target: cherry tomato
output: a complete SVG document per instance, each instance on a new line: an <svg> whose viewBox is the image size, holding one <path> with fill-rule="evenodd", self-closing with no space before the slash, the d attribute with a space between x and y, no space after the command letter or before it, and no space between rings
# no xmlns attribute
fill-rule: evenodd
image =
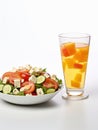
<svg viewBox="0 0 98 130"><path fill-rule="evenodd" d="M3 78L8 77L9 78L8 82L12 84L14 84L14 79L15 79L19 78L20 80L20 76L14 72L7 72L3 74L2 79L5 79Z"/></svg>
<svg viewBox="0 0 98 130"><path fill-rule="evenodd" d="M34 92L35 90L35 86L33 82L31 81L27 81L23 83L22 86L23 87L27 85L30 86L30 89L27 90L23 92L26 94L29 94Z"/></svg>
<svg viewBox="0 0 98 130"><path fill-rule="evenodd" d="M2 79L6 78L4 77L9 77L9 78L8 82L12 84L14 84L14 80L16 79L20 79L21 81L22 78L19 73L15 72L7 72L3 74Z"/></svg>
<svg viewBox="0 0 98 130"><path fill-rule="evenodd" d="M9 77L10 79L10 76L14 73L12 72L6 72L2 75L2 79L6 78L4 77Z"/></svg>
<svg viewBox="0 0 98 130"><path fill-rule="evenodd" d="M16 79L20 79L21 80L22 79L18 73L14 72L13 72L9 78L9 83L14 84L14 80Z"/></svg>
<svg viewBox="0 0 98 130"><path fill-rule="evenodd" d="M59 87L57 82L54 80L50 78L46 78L45 82L43 84L44 87L49 88L53 88L58 89L58 87Z"/></svg>
<svg viewBox="0 0 98 130"><path fill-rule="evenodd" d="M18 71L17 74L22 78L20 79L24 79L24 81L28 81L28 80L30 76L31 75L27 72L26 71L22 72Z"/></svg>

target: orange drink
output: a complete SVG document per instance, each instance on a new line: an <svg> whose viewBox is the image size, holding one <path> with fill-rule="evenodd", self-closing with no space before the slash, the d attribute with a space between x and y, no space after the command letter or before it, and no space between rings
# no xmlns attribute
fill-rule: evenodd
<svg viewBox="0 0 98 130"><path fill-rule="evenodd" d="M82 33L83 37L82 36L78 37L74 36L76 37L64 37L64 33L63 36L60 36L60 40L62 41L60 44L61 59L62 63L64 78L66 89L67 94L67 98L78 99L76 98L81 99L85 97L84 95L83 97L84 91L85 81L87 66L89 50L89 38L90 38L87 34L85 37ZM62 40L63 39L65 40Z"/></svg>

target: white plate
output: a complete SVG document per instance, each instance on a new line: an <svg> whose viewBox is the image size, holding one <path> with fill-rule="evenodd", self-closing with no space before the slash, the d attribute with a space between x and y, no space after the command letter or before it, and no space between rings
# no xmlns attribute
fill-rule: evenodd
<svg viewBox="0 0 98 130"><path fill-rule="evenodd" d="M59 92L60 92L61 88L54 93L42 95L35 96L29 95L31 96L18 96L6 94L0 92L0 98L10 103L22 105L29 105L42 103L48 101L52 98Z"/></svg>

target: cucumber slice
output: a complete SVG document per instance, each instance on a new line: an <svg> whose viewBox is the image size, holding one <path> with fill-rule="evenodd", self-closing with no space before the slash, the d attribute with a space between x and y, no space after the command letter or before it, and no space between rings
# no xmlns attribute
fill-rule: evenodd
<svg viewBox="0 0 98 130"><path fill-rule="evenodd" d="M10 94L10 93L12 89L12 85L7 84L3 86L3 93L6 94Z"/></svg>
<svg viewBox="0 0 98 130"><path fill-rule="evenodd" d="M4 90L3 89L4 84L0 84L0 91Z"/></svg>
<svg viewBox="0 0 98 130"><path fill-rule="evenodd" d="M35 83L39 84L43 83L45 81L45 77L41 75L42 76L38 76L37 78L37 82Z"/></svg>
<svg viewBox="0 0 98 130"><path fill-rule="evenodd" d="M2 80L0 78L0 84L2 84Z"/></svg>
<svg viewBox="0 0 98 130"><path fill-rule="evenodd" d="M50 88L48 89L47 89L46 93L49 94L50 93L54 93L55 91L55 89L54 88Z"/></svg>
<svg viewBox="0 0 98 130"><path fill-rule="evenodd" d="M24 91L22 91L18 93L17 96L25 96Z"/></svg>

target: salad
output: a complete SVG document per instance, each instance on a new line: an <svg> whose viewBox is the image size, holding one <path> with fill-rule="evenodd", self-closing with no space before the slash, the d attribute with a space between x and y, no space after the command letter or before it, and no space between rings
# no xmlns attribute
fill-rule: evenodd
<svg viewBox="0 0 98 130"><path fill-rule="evenodd" d="M14 68L10 71L4 73L1 78L0 81L0 92L1 92L5 94L18 95L22 96L33 95L42 95L46 94L53 93L59 89L62 85L62 80L56 77L58 76L54 75L50 75L49 73L47 73L46 69L39 68L35 67L32 67L31 65L27 65L23 67Z"/></svg>

